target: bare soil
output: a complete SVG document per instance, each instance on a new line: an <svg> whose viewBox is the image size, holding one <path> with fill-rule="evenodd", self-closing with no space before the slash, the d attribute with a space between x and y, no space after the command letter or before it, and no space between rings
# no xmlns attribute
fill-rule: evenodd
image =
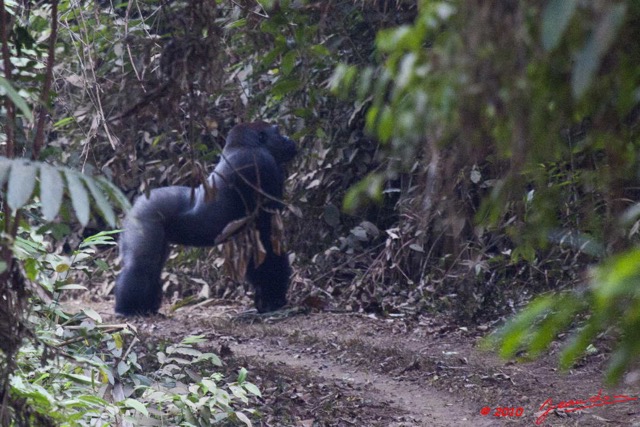
<svg viewBox="0 0 640 427"><path fill-rule="evenodd" d="M402 317L386 318L353 313L288 311L270 316L246 315L245 308L233 302L217 300L195 307L186 307L165 316L131 319L142 339L176 342L189 335L205 335L208 339L208 349L220 355L228 372L235 372L241 365L249 369L249 380L260 387L264 397L254 402L262 415L254 424L262 426L405 426L533 426L544 411L539 407L550 398L554 405L572 400L586 400L600 393L599 404L609 396L613 400L623 400L620 395L637 398L640 390L638 384L609 389L602 384L602 373L607 359L606 352L598 352L581 361L578 367L564 374L557 370L557 346L540 360L527 363L500 360L494 353L479 350L479 340L488 332L484 326L474 330L456 327L443 320L426 316L411 319ZM539 426L591 426L640 425L640 399L578 410L558 409L551 411ZM112 304L104 302L86 303L101 314L106 321L122 321L114 319Z"/></svg>

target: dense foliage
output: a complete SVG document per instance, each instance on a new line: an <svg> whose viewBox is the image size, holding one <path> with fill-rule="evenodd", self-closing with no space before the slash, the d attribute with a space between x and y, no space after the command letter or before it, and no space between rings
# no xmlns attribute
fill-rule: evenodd
<svg viewBox="0 0 640 427"><path fill-rule="evenodd" d="M23 337L36 336L41 349L58 346L41 336L61 321L43 311L28 321L24 313L45 295L55 300L68 282L52 283L50 279L68 268L41 255L24 255L16 248L33 242L54 247L71 232L72 212L83 225L99 229L114 223L114 212L107 201L128 204L107 180L92 177L100 171L130 198L162 184L197 185L210 169L228 130L237 122L258 119L280 123L303 147L288 179L291 208L285 218L296 271L292 288L294 302L313 308L334 308L381 313L446 312L463 322L476 322L513 313L540 291L564 291L538 300L496 337L506 357L525 347L533 354L543 351L566 326L580 327L561 360L568 367L605 329L616 325L621 343L612 361L610 379L617 381L638 353L639 299L635 284L638 275L638 126L640 115L640 52L632 42L639 38L640 5L632 0L582 2L571 0L481 2L456 0L209 1L199 0L112 3L87 1L17 2L1 0L0 139L6 160L0 162L3 208L2 283L6 307L0 307L0 322L7 373L30 347L21 347ZM244 292L221 278L219 253L195 248L172 255L166 291L194 297L206 282L211 288L206 296L240 296ZM195 401L207 401L209 410L246 422L242 411L210 397L215 376L198 382L188 403L149 391L136 394L193 423L207 421L181 412ZM92 337L99 360L113 369L119 338L110 333ZM11 385L15 407L33 405L27 424L52 408L34 403L37 393ZM145 412L138 400L102 395L113 418L130 408ZM68 369L91 369L78 357ZM91 199L102 218L89 219ZM57 387L29 377L29 386ZM113 280L92 292L110 293ZM105 366L95 368L114 386ZM4 375L3 396L10 390ZM38 216L52 222L43 228ZM239 404L247 403L238 390Z"/></svg>
<svg viewBox="0 0 640 427"><path fill-rule="evenodd" d="M592 313L561 357L563 366L568 366L610 325L621 325L622 341L612 360L608 378L616 382L637 352L638 298L633 284L638 274L636 250L615 256L637 242L638 214L638 123L640 107L640 52L625 41L637 39L640 8L636 2L588 2L549 0L543 7L537 2L487 2L425 1L414 23L379 32L375 43L382 61L379 66L338 66L333 81L335 91L369 104L366 115L367 126L385 145L387 151L417 171L422 180L414 194L415 227L421 232L420 244L430 256L450 258L446 268L456 273L449 282L475 309L487 304L486 297L500 302L514 281L528 281L528 290L578 287L576 291L541 298L502 332L503 354L513 356L523 343L534 355L547 348L558 332L570 325L578 313ZM363 189L377 195L380 184L403 169L393 168L391 173L372 175L347 197L345 207L349 208ZM593 275L587 290L582 275L588 264L610 258ZM409 270L409 277L421 278L433 274L432 263L426 263L427 269Z"/></svg>

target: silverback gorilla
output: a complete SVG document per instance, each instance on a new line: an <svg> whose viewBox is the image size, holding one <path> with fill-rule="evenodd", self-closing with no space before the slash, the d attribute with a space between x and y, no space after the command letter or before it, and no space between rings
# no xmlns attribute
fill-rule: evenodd
<svg viewBox="0 0 640 427"><path fill-rule="evenodd" d="M247 278L255 290L255 306L259 312L273 311L284 306L291 272L287 254L275 254L271 239L271 211L282 208L283 185L285 180L283 165L296 155L296 145L292 140L279 134L278 127L261 122L236 125L228 134L220 161L208 179L209 188L213 188L213 201L206 197L207 189L202 185L194 190L189 187L173 186L151 190L149 197L140 196L126 218L120 242L120 251L123 267L116 283L116 312L122 315L146 315L156 313L160 307L162 298L161 271L169 252L169 244L197 246L212 246L216 244L216 238L230 222L257 212L256 223L266 254L265 260L256 268L251 260L247 269Z"/></svg>

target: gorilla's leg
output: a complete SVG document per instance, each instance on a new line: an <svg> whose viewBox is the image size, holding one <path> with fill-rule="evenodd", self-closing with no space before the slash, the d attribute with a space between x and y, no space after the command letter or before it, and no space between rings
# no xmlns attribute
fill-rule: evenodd
<svg viewBox="0 0 640 427"><path fill-rule="evenodd" d="M276 310L284 306L287 302L286 295L291 274L291 270L287 254L285 253L278 255L275 254L271 242L271 215L262 212L258 221L258 228L260 232L260 238L263 245L267 252L266 257L262 264L255 268L253 260L250 261L247 271L247 279L253 285L255 294L254 302L258 312L262 313Z"/></svg>
<svg viewBox="0 0 640 427"><path fill-rule="evenodd" d="M146 315L156 313L160 307L162 298L162 283L160 279L161 271L169 251L165 235L164 226L161 216L151 210L154 204L146 200L136 205L126 220L125 230L121 238L121 256L123 267L117 280L115 292L116 298L115 312L124 315Z"/></svg>

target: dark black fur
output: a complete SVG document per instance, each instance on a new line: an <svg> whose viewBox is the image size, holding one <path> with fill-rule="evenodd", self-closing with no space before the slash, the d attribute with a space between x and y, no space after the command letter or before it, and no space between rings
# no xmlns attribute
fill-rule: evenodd
<svg viewBox="0 0 640 427"><path fill-rule="evenodd" d="M169 251L169 243L196 246L214 246L216 238L229 222L242 218L260 208L257 225L262 243L267 253L265 261L256 268L250 263L247 273L247 278L255 288L255 306L259 312L273 311L285 305L288 286L291 271L286 254L276 255L273 250L271 240L271 215L267 210L280 209L283 192L284 176L283 164L293 158L296 152L295 143L287 137L281 136L276 126L259 122L234 126L229 134L219 163L209 178L209 182L215 189L215 199L209 202L205 201L205 189L202 185L194 191L190 187L173 186L151 190L148 198L144 196L139 197L126 218L120 242L120 251L123 267L116 284L116 312L123 315L149 314L156 313L161 306L162 294L161 271Z"/></svg>

